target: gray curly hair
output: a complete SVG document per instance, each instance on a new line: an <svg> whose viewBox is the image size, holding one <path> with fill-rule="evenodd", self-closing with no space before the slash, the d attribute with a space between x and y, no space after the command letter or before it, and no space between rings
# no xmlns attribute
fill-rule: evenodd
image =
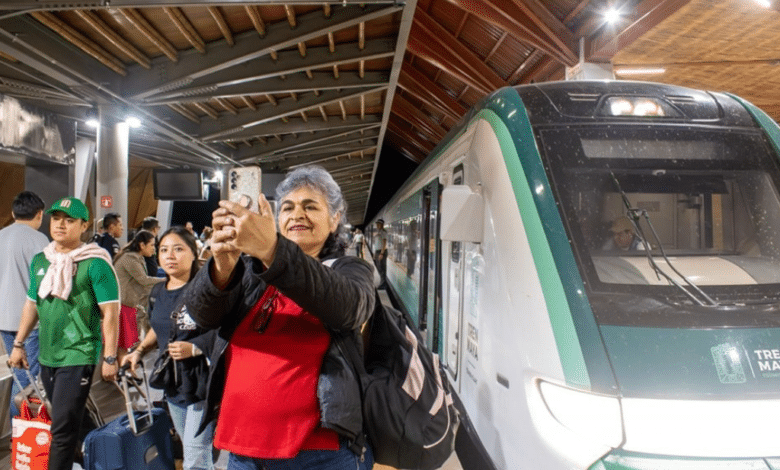
<svg viewBox="0 0 780 470"><path fill-rule="evenodd" d="M314 165L300 167L288 173L284 180L276 187L276 200L281 201L291 192L305 186L309 187L322 193L326 200L328 207L329 213L333 215L338 213L340 215L339 228L346 222L346 213L347 205L340 188L329 172L320 166Z"/></svg>

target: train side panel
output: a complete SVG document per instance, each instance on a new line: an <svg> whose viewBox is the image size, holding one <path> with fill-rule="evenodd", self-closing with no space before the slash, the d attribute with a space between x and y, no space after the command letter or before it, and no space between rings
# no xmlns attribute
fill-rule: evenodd
<svg viewBox="0 0 780 470"><path fill-rule="evenodd" d="M472 123L474 131L471 145L464 162L466 184L483 195L485 207L482 244L465 243L464 298L459 327L462 355L457 381L459 394L483 444L498 468L559 468L573 465L586 467L611 449L603 444L589 443L586 436L577 435L565 428L548 412L539 390L539 380L564 385L573 381L564 372L562 361L580 362L578 387L588 383L582 356L573 360L559 350L561 330L572 336L567 341L578 344L573 324L552 325L561 318L549 309L562 309L561 315L570 315L565 296L559 293L551 303L549 291L561 290L559 276L554 264L542 251L550 251L522 166L506 162L517 162L516 141L496 114L485 111ZM452 266L444 265L444 272L453 272ZM445 310L451 318L454 308ZM546 299L543 284L548 283Z"/></svg>

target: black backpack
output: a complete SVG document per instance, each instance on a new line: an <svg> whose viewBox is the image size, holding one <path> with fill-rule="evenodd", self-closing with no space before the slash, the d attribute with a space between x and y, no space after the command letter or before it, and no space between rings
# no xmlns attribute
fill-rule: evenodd
<svg viewBox="0 0 780 470"><path fill-rule="evenodd" d="M361 360L355 348L348 348L347 356L354 366L361 383L364 429L372 446L375 463L411 470L432 470L441 467L453 452L460 419L451 397L449 383L437 355L426 349L419 332L403 313L391 307L383 305L377 293L375 310L368 326L369 330L365 360Z"/></svg>

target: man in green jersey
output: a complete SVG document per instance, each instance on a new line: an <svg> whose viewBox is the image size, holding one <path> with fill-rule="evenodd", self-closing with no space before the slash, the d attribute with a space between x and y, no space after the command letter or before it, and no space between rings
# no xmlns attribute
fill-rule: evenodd
<svg viewBox="0 0 780 470"><path fill-rule="evenodd" d="M39 359L43 384L52 405L52 438L48 470L72 470L81 425L94 370L103 354L102 377L106 380L115 380L118 370L116 359L118 334L119 290L116 275L106 251L94 243L84 244L80 239L88 227L89 211L78 198L68 197L59 200L47 211L51 216L50 231L53 242L33 258L30 271L31 281L9 363L15 367L28 367L23 343L39 321Z"/></svg>

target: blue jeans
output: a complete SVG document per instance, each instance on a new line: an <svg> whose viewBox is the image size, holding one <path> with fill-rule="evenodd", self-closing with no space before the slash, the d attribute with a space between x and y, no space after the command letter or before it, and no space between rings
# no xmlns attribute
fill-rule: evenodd
<svg viewBox="0 0 780 470"><path fill-rule="evenodd" d="M228 461L227 470L372 470L374 462L372 451L369 445L361 462L361 458L348 449L342 441L338 451L320 450L304 450L292 459L259 459L241 456L230 453Z"/></svg>
<svg viewBox="0 0 780 470"><path fill-rule="evenodd" d="M38 377L40 370L40 366L38 362L39 348L39 332L37 328L30 333L25 342L25 349L31 373L33 377ZM17 332L0 330L5 349L10 357ZM18 416L20 412L16 407L13 400L14 396L19 393L20 390L15 381L12 387L10 409L10 414L11 418ZM23 388L30 384L26 374L20 370L16 370L13 372Z"/></svg>
<svg viewBox="0 0 780 470"><path fill-rule="evenodd" d="M182 440L183 446L183 470L214 470L212 448L214 429L213 420L200 435L195 436L200 424L206 408L206 402L202 401L188 405L181 405L168 402L169 411L174 427Z"/></svg>

